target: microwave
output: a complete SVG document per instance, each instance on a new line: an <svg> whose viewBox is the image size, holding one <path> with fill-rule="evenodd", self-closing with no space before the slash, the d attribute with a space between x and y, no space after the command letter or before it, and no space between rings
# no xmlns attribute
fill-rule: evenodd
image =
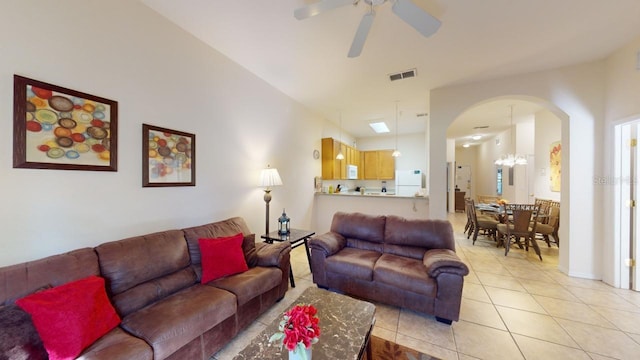
<svg viewBox="0 0 640 360"><path fill-rule="evenodd" d="M355 165L347 165L347 179L358 179L358 167Z"/></svg>

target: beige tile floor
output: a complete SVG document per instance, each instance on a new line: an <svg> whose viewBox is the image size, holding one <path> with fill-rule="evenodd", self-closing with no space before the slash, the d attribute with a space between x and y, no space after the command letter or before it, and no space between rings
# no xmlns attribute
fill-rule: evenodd
<svg viewBox="0 0 640 360"><path fill-rule="evenodd" d="M377 303L375 335L444 359L598 359L640 359L640 292L616 289L602 282L569 277L557 270L558 249L540 242L543 258L542 263L532 251L528 252L514 247L506 258L503 250L495 247L493 242L481 235L474 246L462 232L466 220L463 214L453 214L449 217L455 228L458 254L470 268L470 273L465 279L460 320L449 326L436 322L434 317ZM286 310L305 288L313 285L303 246L292 251L292 264L297 287L290 289L284 299L256 321L212 358L216 360L230 360L242 349L270 322Z"/></svg>

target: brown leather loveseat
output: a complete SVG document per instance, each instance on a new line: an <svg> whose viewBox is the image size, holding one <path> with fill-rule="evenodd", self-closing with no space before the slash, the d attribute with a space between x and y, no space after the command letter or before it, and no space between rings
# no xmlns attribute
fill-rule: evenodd
<svg viewBox="0 0 640 360"><path fill-rule="evenodd" d="M459 319L459 315L464 277L470 271L455 253L455 243L451 224L444 220L409 220L396 216L375 216L358 213L336 212L329 232L313 237L310 241L312 273L314 282L320 287L332 289L359 297L434 315L438 321L449 324Z"/></svg>
<svg viewBox="0 0 640 360"><path fill-rule="evenodd" d="M284 296L287 290L290 265L290 244L285 242L272 244L256 243L243 218L234 218L185 229L170 230L104 243L94 248L84 248L34 261L0 268L0 324L2 320L2 312L10 309L15 313L17 306L13 304L16 300L44 288L54 287L95 275L104 278L106 293L121 320L119 324L84 350L78 358L85 359L161 360L166 359L208 359L244 328ZM248 267L246 271L201 284L202 268L198 239L226 237L243 233L242 251ZM15 322L9 324L22 327L15 332L6 324L0 325L0 344L11 352L7 359L36 358L32 344L11 343L21 341L33 341L33 337L22 336L27 327Z"/></svg>

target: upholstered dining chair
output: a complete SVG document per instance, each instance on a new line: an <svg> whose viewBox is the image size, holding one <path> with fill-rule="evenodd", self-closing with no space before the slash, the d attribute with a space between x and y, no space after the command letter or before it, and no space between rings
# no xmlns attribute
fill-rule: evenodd
<svg viewBox="0 0 640 360"><path fill-rule="evenodd" d="M499 198L498 196L490 195L477 195L476 198L477 196L478 203L493 204L495 204Z"/></svg>
<svg viewBox="0 0 640 360"><path fill-rule="evenodd" d="M510 219L503 223L497 224L497 229L499 240L505 247L505 257L508 253L510 248L512 238L522 249L522 244L519 239L524 239L524 247L528 251L529 246L533 247L540 260L542 260L540 249L535 239L537 223L537 215L540 210L540 205L530 204L506 204L504 207L504 219Z"/></svg>
<svg viewBox="0 0 640 360"><path fill-rule="evenodd" d="M535 198L534 203L536 205L540 205L540 214L542 214L546 215L549 213L549 209L551 202L551 200L545 199ZM538 225L542 223L547 223L548 219L546 216L545 217L539 218L538 221Z"/></svg>
<svg viewBox="0 0 640 360"><path fill-rule="evenodd" d="M550 235L552 237L555 243L559 248L559 237L558 233L560 218L560 203L553 201L550 203L548 215L546 223L541 223L537 224L536 231L537 234L540 234L550 248L551 245Z"/></svg>
<svg viewBox="0 0 640 360"><path fill-rule="evenodd" d="M486 234L493 238L494 241L497 241L496 232L497 234L497 226L499 222L493 218L486 216L478 216L476 211L475 204L474 200L468 198L465 202L467 215L471 221L470 229L469 229L467 237L468 239L473 232L473 240L472 244L475 244L480 230L486 231Z"/></svg>

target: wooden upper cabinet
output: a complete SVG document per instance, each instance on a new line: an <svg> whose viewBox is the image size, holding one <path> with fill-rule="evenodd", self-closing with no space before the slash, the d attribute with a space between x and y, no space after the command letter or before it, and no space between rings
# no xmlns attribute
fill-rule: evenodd
<svg viewBox="0 0 640 360"><path fill-rule="evenodd" d="M331 138L323 138L321 143L322 149L322 178L328 180L346 179L347 177L346 167L348 160L347 158L348 154L348 146ZM346 159L337 161L336 157L341 150Z"/></svg>
<svg viewBox="0 0 640 360"><path fill-rule="evenodd" d="M322 138L322 178L328 180L340 180L347 179L347 165L354 165L358 166L358 179L373 180L387 180L394 179L395 175L395 159L391 155L393 150L360 151L332 138ZM336 157L341 150L345 158L344 160L337 160Z"/></svg>
<svg viewBox="0 0 640 360"><path fill-rule="evenodd" d="M362 157L363 175L363 179L368 180L374 180L378 179L378 151L362 151L363 156Z"/></svg>
<svg viewBox="0 0 640 360"><path fill-rule="evenodd" d="M395 178L395 158L391 155L393 151L391 150L378 150L376 151L361 151L361 156L362 178L366 180L390 180Z"/></svg>
<svg viewBox="0 0 640 360"><path fill-rule="evenodd" d="M378 179L385 180L390 180L395 178L395 158L392 156L393 150L377 150L378 156L378 164L377 168L378 172Z"/></svg>

